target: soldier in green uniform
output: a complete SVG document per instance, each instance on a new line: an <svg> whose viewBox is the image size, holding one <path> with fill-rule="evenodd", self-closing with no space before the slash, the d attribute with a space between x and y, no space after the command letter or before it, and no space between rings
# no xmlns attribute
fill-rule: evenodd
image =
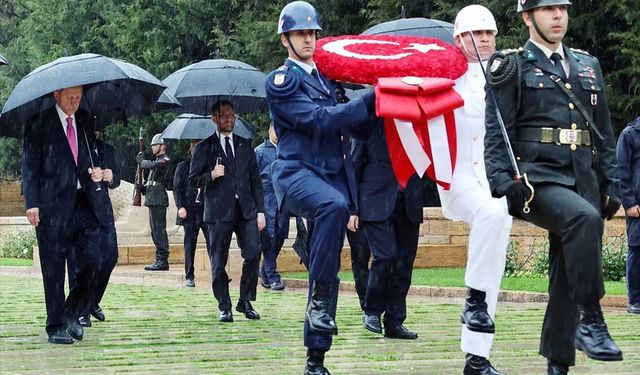
<svg viewBox="0 0 640 375"><path fill-rule="evenodd" d="M530 38L522 49L497 52L488 62L485 152L486 169L492 193L496 197L507 196L510 213L549 231L549 300L543 325L539 353L548 359L548 374L566 374L575 361L575 349L581 350L590 358L607 361L622 360L622 354L608 333L599 302L604 293L601 251L604 219L609 219L620 207L615 169L615 140L604 90L604 82L598 60L585 52L571 49L561 43L568 27L568 0L518 0L518 10L529 30ZM523 179L516 179L515 162L534 190L527 187ZM513 158L509 155L503 133L505 129L513 150ZM504 121L504 129L498 122L500 112ZM524 204L532 197L530 207Z"/></svg>
<svg viewBox="0 0 640 375"><path fill-rule="evenodd" d="M168 197L166 188L169 175L170 160L165 151L166 147L160 133L155 135L152 139L151 148L156 160L144 160L144 153L139 153L135 159L141 168L150 170L148 176L144 191L145 195L144 205L149 208L149 218L152 238L156 248L155 261L144 269L148 271L161 271L169 269L168 261L169 251L169 247L168 238L166 230L166 212L168 205Z"/></svg>

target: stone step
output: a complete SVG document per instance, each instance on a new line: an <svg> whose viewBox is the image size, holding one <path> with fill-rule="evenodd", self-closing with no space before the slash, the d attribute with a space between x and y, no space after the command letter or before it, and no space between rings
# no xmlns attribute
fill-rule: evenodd
<svg viewBox="0 0 640 375"><path fill-rule="evenodd" d="M463 267L466 263L466 247L454 245L419 244L414 267L419 268L446 267ZM152 263L155 258L155 248L151 245L128 245L119 247L119 254L118 265L125 265L144 265ZM304 265L300 264L299 258L291 247L284 247L278 258L278 271L283 272L294 272L305 271ZM209 279L210 271L210 263L205 247L197 247L194 263L196 277ZM230 249L227 267L227 272L231 277L239 276L243 261L239 249ZM182 245L170 245L169 263L172 270L184 270L184 255ZM351 269L350 248L344 247L342 252L341 267L343 271Z"/></svg>

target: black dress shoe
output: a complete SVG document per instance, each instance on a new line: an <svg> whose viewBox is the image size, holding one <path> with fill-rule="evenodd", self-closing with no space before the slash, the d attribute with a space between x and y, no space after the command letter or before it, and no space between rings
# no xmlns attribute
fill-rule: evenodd
<svg viewBox="0 0 640 375"><path fill-rule="evenodd" d="M247 319L258 320L260 319L260 315L258 313L252 306L249 300L239 300L237 305L236 307L236 311L243 313L244 315Z"/></svg>
<svg viewBox="0 0 640 375"><path fill-rule="evenodd" d="M91 327L92 325L91 321L90 316L89 314L81 316L78 319L79 324L83 327Z"/></svg>
<svg viewBox="0 0 640 375"><path fill-rule="evenodd" d="M485 357L477 356L478 355L467 354L465 366L463 371L463 375L506 375L498 371L497 371Z"/></svg>
<svg viewBox="0 0 640 375"><path fill-rule="evenodd" d="M155 261L155 262L148 266L144 267L145 270L150 271L165 271L169 270L169 266L167 261Z"/></svg>
<svg viewBox="0 0 640 375"><path fill-rule="evenodd" d="M267 289L269 289L271 288L271 284L263 278L261 278L260 281L261 286Z"/></svg>
<svg viewBox="0 0 640 375"><path fill-rule="evenodd" d="M194 279L186 279L185 283L186 287L194 288L195 287L195 283Z"/></svg>
<svg viewBox="0 0 640 375"><path fill-rule="evenodd" d="M48 340L50 343L57 344L73 344L73 339L64 329L60 328L50 335L49 334Z"/></svg>
<svg viewBox="0 0 640 375"><path fill-rule="evenodd" d="M303 375L331 375L329 371L325 368L323 364L324 360L324 355L325 351L318 349L307 349L307 360Z"/></svg>
<svg viewBox="0 0 640 375"><path fill-rule="evenodd" d="M105 321L105 316L103 311L99 305L95 305L94 309L91 311L91 315L95 318L100 321Z"/></svg>
<svg viewBox="0 0 640 375"><path fill-rule="evenodd" d="M495 333L495 325L487 310L487 305L485 302L485 292L478 291L470 288L470 293L465 302L465 306L461 316L461 323L465 324L470 331L485 333Z"/></svg>
<svg viewBox="0 0 640 375"><path fill-rule="evenodd" d="M567 375L569 370L568 371L568 366L560 364L551 360L548 360L548 364L547 375Z"/></svg>
<svg viewBox="0 0 640 375"><path fill-rule="evenodd" d="M232 313L230 309L227 309L220 311L219 320L221 322L233 322L233 317Z"/></svg>
<svg viewBox="0 0 640 375"><path fill-rule="evenodd" d="M66 330L69 335L74 339L79 341L83 339L83 328L80 324L77 318L72 318L67 320L67 326Z"/></svg>
<svg viewBox="0 0 640 375"><path fill-rule="evenodd" d="M640 303L636 303L634 304L630 304L629 303L627 312L634 314L640 314Z"/></svg>
<svg viewBox="0 0 640 375"><path fill-rule="evenodd" d="M385 325L385 332L384 336L388 338L399 339L413 340L418 338L418 333L412 332L407 329L402 325L398 325L393 327L387 328Z"/></svg>
<svg viewBox="0 0 640 375"><path fill-rule="evenodd" d="M280 281L275 281L277 282L272 282L270 285L271 290L274 290L279 291L284 290L285 288L284 284Z"/></svg>
<svg viewBox="0 0 640 375"><path fill-rule="evenodd" d="M380 315L374 314L367 314L366 311L363 315L363 318L364 328L374 333L381 334L382 334L382 326L381 322Z"/></svg>
<svg viewBox="0 0 640 375"><path fill-rule="evenodd" d="M596 360L607 361L619 361L623 359L622 353L611 337L609 333L602 314L601 308L599 306L591 308L585 308L581 309L581 316L576 333L575 342L576 349L582 351L589 357Z"/></svg>

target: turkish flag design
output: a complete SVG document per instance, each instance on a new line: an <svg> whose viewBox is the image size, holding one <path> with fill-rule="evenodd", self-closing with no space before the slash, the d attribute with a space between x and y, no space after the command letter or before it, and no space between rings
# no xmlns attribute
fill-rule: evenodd
<svg viewBox="0 0 640 375"><path fill-rule="evenodd" d="M376 87L376 114L384 118L385 134L395 176L399 184L404 188L412 175L416 173L421 177L425 174L445 189L449 189L455 168L457 149L454 110L464 104L462 97L453 89L454 81L447 79L407 77L403 78L380 78Z"/></svg>
<svg viewBox="0 0 640 375"><path fill-rule="evenodd" d="M329 79L362 84L375 84L378 78L385 77L402 77L406 76L437 77L456 79L463 75L467 69L467 63L461 52L454 46L434 38L401 36L371 35L348 35L337 37L329 37L318 40L314 60L319 70Z"/></svg>

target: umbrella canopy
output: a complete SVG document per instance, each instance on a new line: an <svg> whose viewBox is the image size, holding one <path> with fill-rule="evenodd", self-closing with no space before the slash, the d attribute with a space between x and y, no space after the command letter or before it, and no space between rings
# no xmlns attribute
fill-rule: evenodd
<svg viewBox="0 0 640 375"><path fill-rule="evenodd" d="M169 139L204 139L212 135L217 128L216 124L212 122L211 117L194 114L182 114L169 124L162 134L162 138ZM238 116L236 117L233 133L239 136L250 139L254 137L253 127L245 120Z"/></svg>
<svg viewBox="0 0 640 375"><path fill-rule="evenodd" d="M222 59L215 59L211 60L205 60L185 67L171 74L162 81L168 89L182 104L181 112L198 114L207 116L211 114L211 107L216 101L225 100L232 102L237 113L260 112L266 110L266 100L265 83L266 75L251 65L239 61Z"/></svg>
<svg viewBox="0 0 640 375"><path fill-rule="evenodd" d="M453 24L439 20L416 17L418 18L404 18L386 22L375 25L363 32L362 35L398 35L407 36L430 37L435 38L454 45L453 32Z"/></svg>
<svg viewBox="0 0 640 375"><path fill-rule="evenodd" d="M87 53L68 57L63 57L35 69L18 83L7 100L0 116L0 135L20 138L29 118L38 113L54 106L55 102L52 93L60 89L83 85L84 89L83 97L80 106L94 116L96 129L100 129L107 125L135 116L151 114L155 103L166 88L159 80L150 73L134 64L96 54Z"/></svg>
<svg viewBox="0 0 640 375"><path fill-rule="evenodd" d="M0 65L7 65L9 64L8 60L1 55L0 56Z"/></svg>
<svg viewBox="0 0 640 375"><path fill-rule="evenodd" d="M154 112L169 112L182 109L182 105L178 99L176 98L167 90L164 90L159 98L155 104L154 108Z"/></svg>

